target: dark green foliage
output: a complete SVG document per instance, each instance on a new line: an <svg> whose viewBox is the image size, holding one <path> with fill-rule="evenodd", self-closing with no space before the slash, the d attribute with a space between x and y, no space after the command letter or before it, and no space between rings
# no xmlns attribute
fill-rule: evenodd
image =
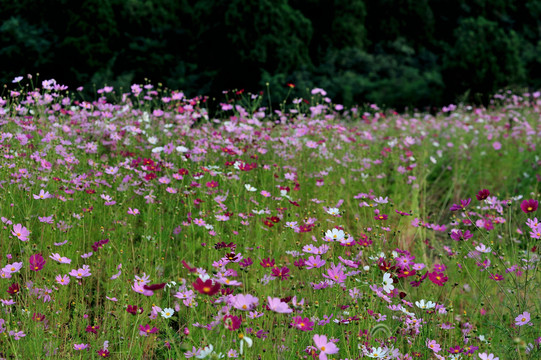
<svg viewBox="0 0 541 360"><path fill-rule="evenodd" d="M444 71L445 81L453 88L467 90L486 96L505 86L517 84L524 78L524 68L519 56L520 44L518 36L513 30L506 31L498 27L497 23L479 17L464 19L455 31L455 43L451 50L447 52L444 62Z"/></svg>
<svg viewBox="0 0 541 360"><path fill-rule="evenodd" d="M482 101L499 88L510 86L541 88L541 0L384 0L378 1L356 0L232 0L228 1L212 0L96 0L80 1L58 0L0 0L0 60L2 67L0 82L9 84L14 77L39 72L41 79L52 78L73 88L83 85L88 89L105 85L122 86L124 92L133 82L142 83L146 80L183 90L190 96L205 94L220 98L222 90L238 88L255 92L266 89L266 83L270 84L273 102L282 101L291 89L285 86L288 81L296 84L292 96L307 96L306 88L324 87L332 98L345 104L374 102L398 108L436 106L452 103L469 92L471 101Z"/></svg>

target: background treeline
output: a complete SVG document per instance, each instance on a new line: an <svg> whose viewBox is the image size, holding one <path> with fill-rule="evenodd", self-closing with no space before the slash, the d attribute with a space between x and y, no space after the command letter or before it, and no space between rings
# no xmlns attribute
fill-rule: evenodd
<svg viewBox="0 0 541 360"><path fill-rule="evenodd" d="M268 82L274 101L284 99L289 89L285 83L295 83L294 93L305 95L305 88L322 87L336 100L345 104L373 102L399 108L406 106L439 106L469 97L468 101L482 101L489 94L507 86L541 88L541 0L226 0L84 0L0 0L0 82L9 84L14 77L39 72L42 78L54 78L72 88L82 85L89 90L106 84L128 88L131 83L141 83L147 78L171 88L184 90L190 97L201 94L221 96L223 90L236 88L254 92L265 90Z"/></svg>

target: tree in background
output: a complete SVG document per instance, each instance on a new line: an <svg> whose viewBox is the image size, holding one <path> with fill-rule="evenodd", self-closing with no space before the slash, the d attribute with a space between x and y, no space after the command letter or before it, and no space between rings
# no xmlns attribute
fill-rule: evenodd
<svg viewBox="0 0 541 360"><path fill-rule="evenodd" d="M204 94L219 98L224 90L237 88L255 92L265 89L269 82L273 103L283 100L290 90L285 83L296 83L293 96L308 96L306 89L322 86L334 100L346 104L373 102L399 108L410 107L441 106L464 98L464 94L470 94L469 100L486 100L488 95L504 86L541 88L541 0L386 0L376 1L354 0L232 0L228 1L212 0L96 0L80 1L58 0L0 0L0 81L8 85L15 76L39 72L42 78L54 78L74 89L82 84L89 93L105 84L127 88L131 83L160 82L169 88L181 89L189 96Z"/></svg>

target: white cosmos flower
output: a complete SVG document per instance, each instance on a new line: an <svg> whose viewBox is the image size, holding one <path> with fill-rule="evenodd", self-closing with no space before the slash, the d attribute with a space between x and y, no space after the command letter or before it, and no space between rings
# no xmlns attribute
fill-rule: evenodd
<svg viewBox="0 0 541 360"><path fill-rule="evenodd" d="M344 239L345 235L345 234L343 230L339 230L335 228L331 230L327 230L325 234L325 237L336 241L340 241Z"/></svg>
<svg viewBox="0 0 541 360"><path fill-rule="evenodd" d="M175 311L173 309L169 308L166 308L161 311L161 316L166 319L172 317Z"/></svg>
<svg viewBox="0 0 541 360"><path fill-rule="evenodd" d="M418 307L422 309L429 309L434 308L436 304L434 302L430 301L426 301L426 303L424 299L417 301L415 303L417 306Z"/></svg>
<svg viewBox="0 0 541 360"><path fill-rule="evenodd" d="M491 252L492 249L490 247L486 247L483 243L480 243L475 249L480 252L483 253L487 253Z"/></svg>
<svg viewBox="0 0 541 360"><path fill-rule="evenodd" d="M249 184L246 184L244 185L247 191L252 192L258 191L257 190L257 189Z"/></svg>
<svg viewBox="0 0 541 360"><path fill-rule="evenodd" d="M387 273L385 273L383 279L383 288L385 292L390 293L394 288L393 284L392 286L393 280L391 277L391 274Z"/></svg>
<svg viewBox="0 0 541 360"><path fill-rule="evenodd" d="M333 215L339 215L340 213L339 209L337 208L329 208L327 211L328 214Z"/></svg>

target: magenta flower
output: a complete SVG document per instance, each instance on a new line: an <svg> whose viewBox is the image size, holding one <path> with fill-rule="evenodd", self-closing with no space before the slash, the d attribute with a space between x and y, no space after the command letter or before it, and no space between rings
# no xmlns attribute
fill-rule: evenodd
<svg viewBox="0 0 541 360"><path fill-rule="evenodd" d="M28 229L21 224L17 224L13 226L13 229L12 234L22 241L28 241L30 233Z"/></svg>
<svg viewBox="0 0 541 360"><path fill-rule="evenodd" d="M528 213L535 212L538 208L538 201L536 200L531 199L527 200L524 200L521 204L521 208L524 213Z"/></svg>
<svg viewBox="0 0 541 360"><path fill-rule="evenodd" d="M151 328L149 324L148 324L144 326L143 325L139 325L139 330L140 330L139 334L142 336L148 336L148 334L152 334L158 332L158 329L155 327Z"/></svg>
<svg viewBox="0 0 541 360"><path fill-rule="evenodd" d="M310 321L310 319L306 317L307 318L303 318L299 316L293 318L293 322L290 325L302 331L311 331L313 330L314 322Z"/></svg>
<svg viewBox="0 0 541 360"><path fill-rule="evenodd" d="M336 266L332 264L331 268L327 270L327 274L322 274L322 276L331 280L337 283L343 283L347 278L341 265Z"/></svg>
<svg viewBox="0 0 541 360"><path fill-rule="evenodd" d="M273 311L279 313L291 313L293 310L288 307L287 303L281 301L280 298L271 298L270 296L267 298L268 302L268 308Z"/></svg>
<svg viewBox="0 0 541 360"><path fill-rule="evenodd" d="M31 266L30 269L32 271L40 271L44 266L46 262L42 255L39 253L31 256L29 260Z"/></svg>
<svg viewBox="0 0 541 360"><path fill-rule="evenodd" d="M319 359L322 360L326 360L327 358L327 354L334 354L338 352L339 348L333 343L328 341L326 336L324 335L317 335L317 334L312 337L317 348L321 351L319 355Z"/></svg>
<svg viewBox="0 0 541 360"><path fill-rule="evenodd" d="M526 312L521 313L523 314L518 315L515 319L515 325L520 326L522 326L529 323L531 319L531 317L530 313Z"/></svg>
<svg viewBox="0 0 541 360"><path fill-rule="evenodd" d="M456 211L465 209L471 202L471 198L466 199L468 200L462 200L460 201L460 205L454 204L451 206L450 211Z"/></svg>
<svg viewBox="0 0 541 360"><path fill-rule="evenodd" d="M429 280L433 282L435 284L439 286L443 286L445 284L444 283L448 281L448 277L444 274L442 273L438 273L435 271L433 272L428 274Z"/></svg>
<svg viewBox="0 0 541 360"><path fill-rule="evenodd" d="M271 276L278 278L280 278L280 280L284 280L288 278L291 275L289 274L290 270L285 266L280 269L275 267L272 268L271 272L272 272Z"/></svg>
<svg viewBox="0 0 541 360"><path fill-rule="evenodd" d="M243 318L232 315L225 315L222 320L224 324L224 325L228 330L233 331L239 329L242 323L242 319Z"/></svg>
<svg viewBox="0 0 541 360"><path fill-rule="evenodd" d="M502 275L498 274L492 274L488 277L496 281L502 281L504 279Z"/></svg>
<svg viewBox="0 0 541 360"><path fill-rule="evenodd" d="M462 230L457 230L455 231L451 231L449 235L450 235L451 239L455 240L456 241L464 241L469 239L473 237L473 236L469 230L465 230L463 233Z"/></svg>

